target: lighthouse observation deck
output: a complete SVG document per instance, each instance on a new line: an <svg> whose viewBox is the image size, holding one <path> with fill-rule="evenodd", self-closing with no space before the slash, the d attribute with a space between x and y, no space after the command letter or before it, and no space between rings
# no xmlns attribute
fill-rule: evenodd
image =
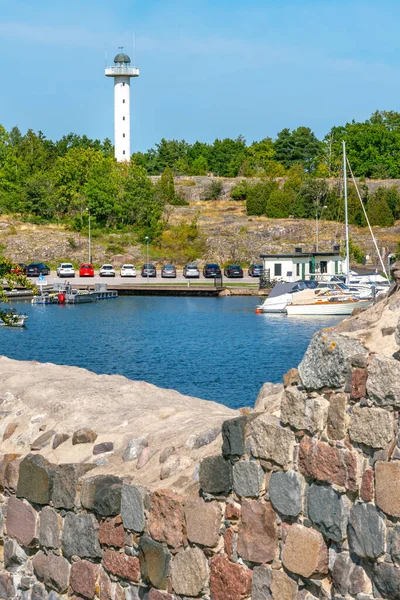
<svg viewBox="0 0 400 600"><path fill-rule="evenodd" d="M124 66L126 65L122 66L106 67L105 72L105 76L110 77L124 76L127 77L139 77L139 69L136 67Z"/></svg>

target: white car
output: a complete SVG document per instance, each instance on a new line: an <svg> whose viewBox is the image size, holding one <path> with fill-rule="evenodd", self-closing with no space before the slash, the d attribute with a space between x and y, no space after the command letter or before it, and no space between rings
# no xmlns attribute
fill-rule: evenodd
<svg viewBox="0 0 400 600"><path fill-rule="evenodd" d="M120 270L120 276L123 277L136 277L136 269L134 265L130 264L123 264Z"/></svg>
<svg viewBox="0 0 400 600"><path fill-rule="evenodd" d="M101 277L106 277L104 276L115 277L115 274L116 276L115 270L111 264L105 264L103 265L102 265L99 271L100 278Z"/></svg>
<svg viewBox="0 0 400 600"><path fill-rule="evenodd" d="M70 263L60 263L57 268L56 271L59 278L63 277L74 278L75 276L75 271L73 265Z"/></svg>

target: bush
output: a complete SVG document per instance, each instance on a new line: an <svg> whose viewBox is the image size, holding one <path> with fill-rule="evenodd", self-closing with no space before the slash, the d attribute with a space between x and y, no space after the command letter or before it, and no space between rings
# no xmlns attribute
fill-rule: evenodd
<svg viewBox="0 0 400 600"><path fill-rule="evenodd" d="M202 197L203 199L208 201L215 200L219 199L221 197L223 190L223 185L221 181L217 180L213 180L205 190Z"/></svg>
<svg viewBox="0 0 400 600"><path fill-rule="evenodd" d="M365 259L365 255L361 248L356 245L350 238L349 240L349 246L350 258L352 258L357 264L361 264L363 263Z"/></svg>
<svg viewBox="0 0 400 600"><path fill-rule="evenodd" d="M236 184L232 187L231 194L231 199L234 200L244 200L247 198L248 184L246 180L242 180Z"/></svg>
<svg viewBox="0 0 400 600"><path fill-rule="evenodd" d="M168 256L173 256L177 262L181 262L192 261L200 257L205 251L205 241L204 236L200 233L196 218L191 223L181 223L164 230L161 235L157 243L160 252Z"/></svg>

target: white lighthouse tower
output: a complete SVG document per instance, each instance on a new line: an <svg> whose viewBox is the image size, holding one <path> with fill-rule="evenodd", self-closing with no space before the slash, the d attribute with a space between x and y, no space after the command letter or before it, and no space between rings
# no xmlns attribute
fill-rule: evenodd
<svg viewBox="0 0 400 600"><path fill-rule="evenodd" d="M131 61L129 56L121 51L124 49L120 47L121 52L116 55L114 59L114 67L106 67L105 72L106 77L114 77L114 135L115 157L118 162L130 161L130 77L139 77L139 68L129 66Z"/></svg>

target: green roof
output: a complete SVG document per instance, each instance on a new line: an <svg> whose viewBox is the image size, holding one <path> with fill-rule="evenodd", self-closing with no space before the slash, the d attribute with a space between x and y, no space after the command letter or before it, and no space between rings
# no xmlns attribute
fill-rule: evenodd
<svg viewBox="0 0 400 600"><path fill-rule="evenodd" d="M130 63L131 61L130 57L126 54L124 53L120 53L116 55L114 59L114 63Z"/></svg>

